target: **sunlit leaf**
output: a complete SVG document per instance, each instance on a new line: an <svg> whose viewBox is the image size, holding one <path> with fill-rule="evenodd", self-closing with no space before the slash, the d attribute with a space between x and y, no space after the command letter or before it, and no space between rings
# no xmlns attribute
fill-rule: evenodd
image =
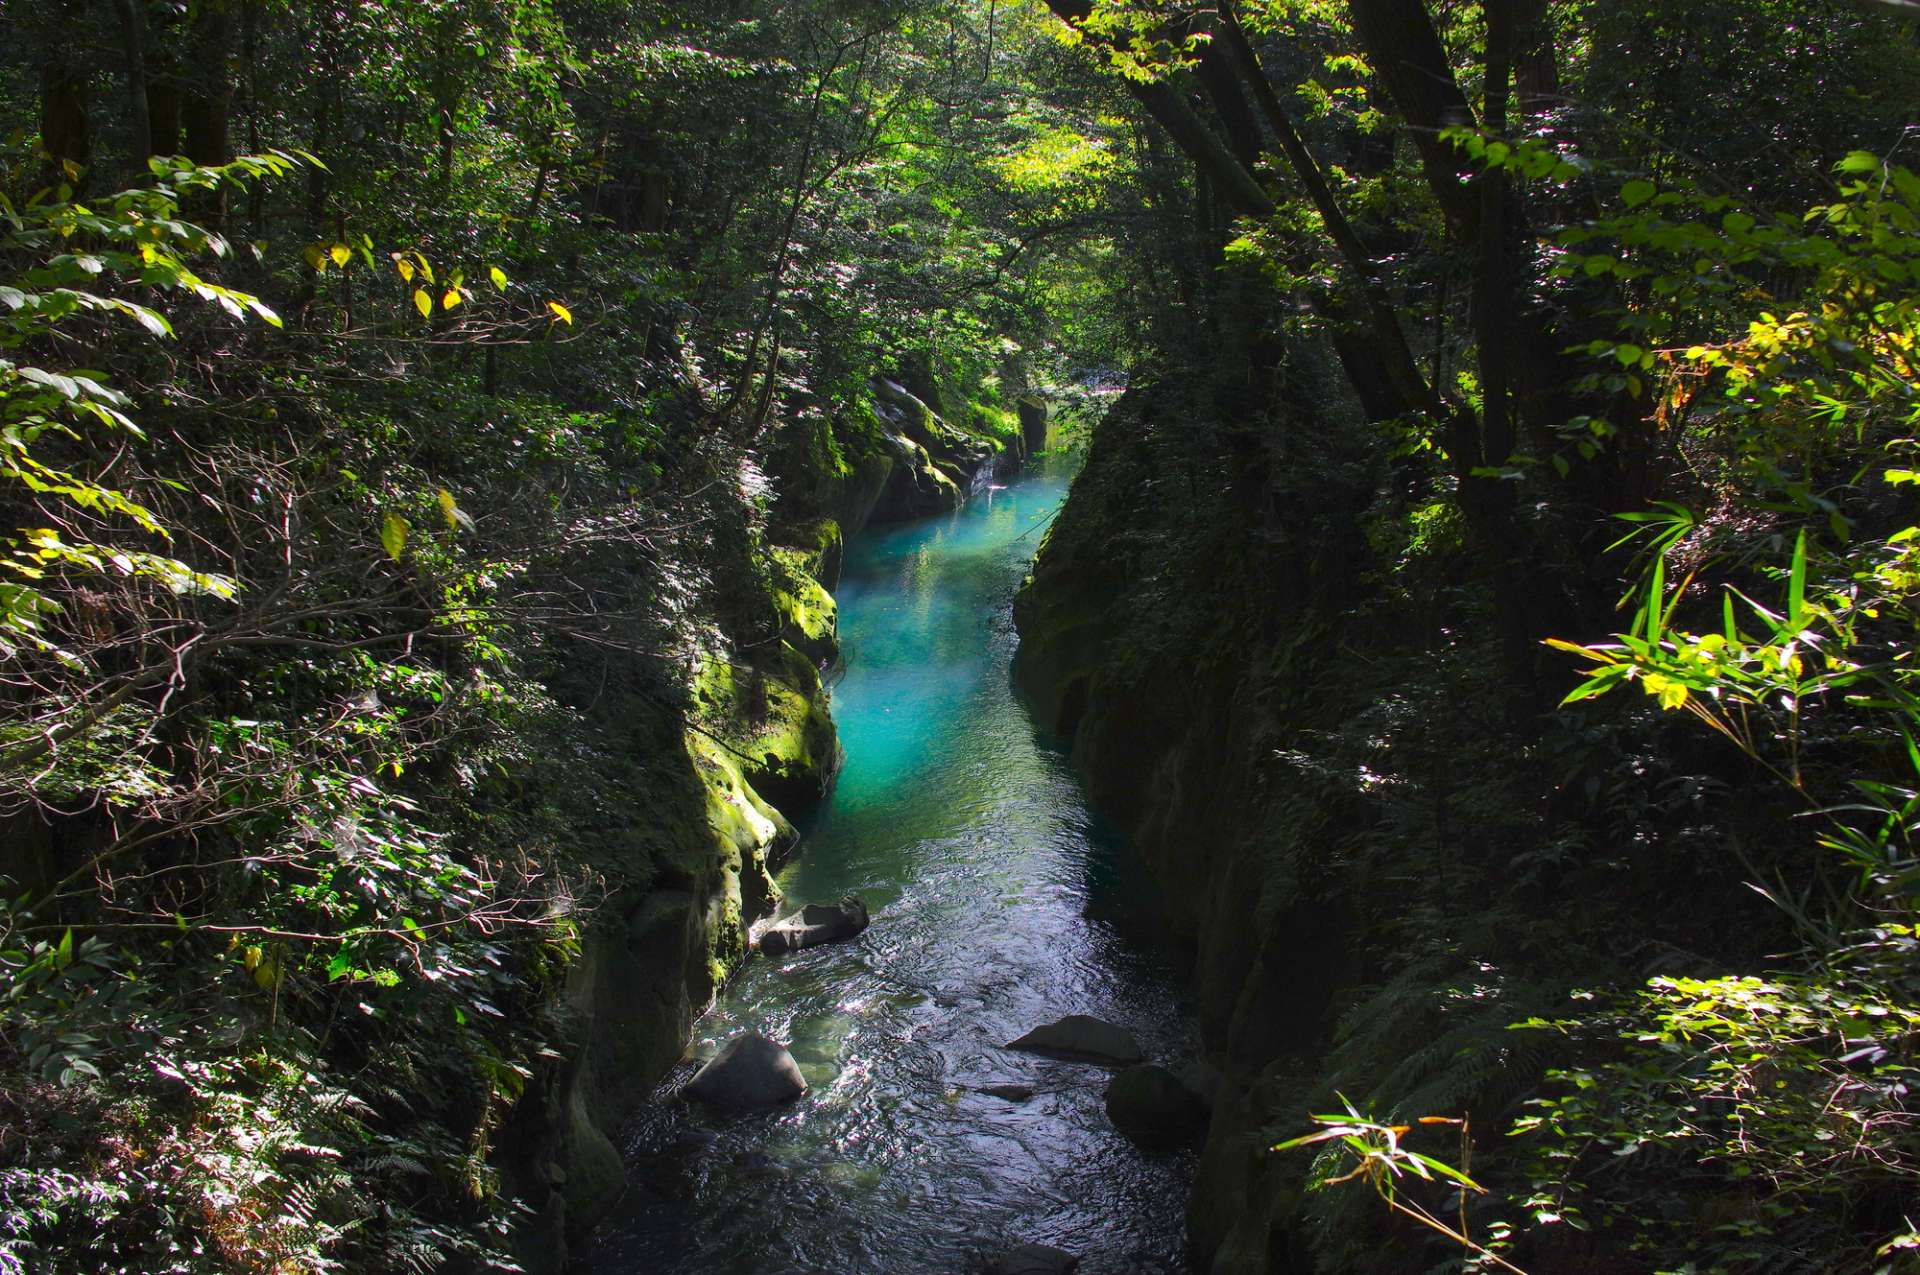
<svg viewBox="0 0 1920 1275"><path fill-rule="evenodd" d="M397 513L389 512L384 516L381 529L381 544L391 559L397 562L402 559L410 527L409 522Z"/></svg>

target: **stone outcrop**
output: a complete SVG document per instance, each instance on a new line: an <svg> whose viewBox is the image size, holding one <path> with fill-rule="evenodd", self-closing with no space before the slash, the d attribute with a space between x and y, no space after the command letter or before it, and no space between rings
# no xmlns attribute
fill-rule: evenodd
<svg viewBox="0 0 1920 1275"><path fill-rule="evenodd" d="M1135 1037L1124 1028L1093 1016L1075 1014L1031 1030L1008 1044L1007 1048L1065 1060L1124 1066L1140 1062L1145 1055Z"/></svg>
<svg viewBox="0 0 1920 1275"><path fill-rule="evenodd" d="M806 1091L807 1085L787 1048L760 1034L746 1033L732 1039L686 1084L684 1095L711 1105L729 1108L747 1108L774 1105L792 1100Z"/></svg>
<svg viewBox="0 0 1920 1275"><path fill-rule="evenodd" d="M758 940L758 948L767 955L781 955L828 943L842 942L857 936L868 927L870 919L867 905L857 897L850 896L836 905L808 904L801 912L766 930Z"/></svg>
<svg viewBox="0 0 1920 1275"><path fill-rule="evenodd" d="M1112 1123L1133 1141L1152 1149L1173 1148L1195 1139L1205 1128L1207 1113L1196 1096L1174 1072L1156 1064L1140 1064L1120 1070L1110 1080L1104 1098L1105 1109Z"/></svg>
<svg viewBox="0 0 1920 1275"><path fill-rule="evenodd" d="M1320 822L1364 817L1328 803L1279 805L1268 766L1291 732L1314 720L1336 726L1352 709L1337 691L1352 681L1324 675L1363 579L1352 563L1288 552L1257 464L1246 457L1211 462L1225 478L1182 479L1179 499L1151 499L1176 470L1207 472L1188 452L1169 458L1158 449L1194 448L1192 385L1129 390L1096 433L1071 497L1052 526L1014 609L1021 642L1014 671L1042 729L1067 739L1094 804L1128 836L1158 880L1164 930L1191 953L1199 1028L1220 1078L1188 1219L1195 1268L1219 1275L1265 1275L1285 1248L1300 1175L1268 1154L1270 1127L1300 1120L1306 1108L1295 1078L1325 1046L1330 998L1355 978L1347 913L1337 893L1308 888ZM1313 494L1324 519L1357 519L1372 489L1327 486ZM1315 544L1366 546L1364 531L1350 525L1315 537Z"/></svg>

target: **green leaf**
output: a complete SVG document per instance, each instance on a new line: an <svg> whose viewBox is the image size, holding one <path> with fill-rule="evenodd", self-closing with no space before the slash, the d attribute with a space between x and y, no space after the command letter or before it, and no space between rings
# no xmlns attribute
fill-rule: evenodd
<svg viewBox="0 0 1920 1275"><path fill-rule="evenodd" d="M1637 208L1652 199L1658 189L1651 181L1635 180L1626 183L1621 190L1621 198L1628 208Z"/></svg>
<svg viewBox="0 0 1920 1275"><path fill-rule="evenodd" d="M384 516L380 534L382 546L391 558L396 562L400 561L403 555L410 526L408 521L396 513L390 512Z"/></svg>
<svg viewBox="0 0 1920 1275"><path fill-rule="evenodd" d="M1797 627L1805 623L1806 548L1806 534L1803 528L1797 537L1790 567L1787 616L1789 623Z"/></svg>
<svg viewBox="0 0 1920 1275"><path fill-rule="evenodd" d="M1414 1161L1474 1191L1484 1193L1485 1189L1461 1171L1431 1157L1407 1150L1405 1154Z"/></svg>

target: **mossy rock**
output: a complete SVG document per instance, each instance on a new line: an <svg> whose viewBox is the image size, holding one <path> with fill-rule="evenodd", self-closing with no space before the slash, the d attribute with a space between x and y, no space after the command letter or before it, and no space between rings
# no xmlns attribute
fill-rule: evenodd
<svg viewBox="0 0 1920 1275"><path fill-rule="evenodd" d="M965 501L965 490L952 473L942 468L920 443L903 435L893 435L889 441L895 452L896 462L871 516L874 521L908 520L953 511Z"/></svg>
<svg viewBox="0 0 1920 1275"><path fill-rule="evenodd" d="M841 526L835 518L827 517L796 525L783 527L777 537L776 557L791 564L812 577L829 591L838 585L844 554L844 539Z"/></svg>
<svg viewBox="0 0 1920 1275"><path fill-rule="evenodd" d="M887 429L864 398L849 404L831 418L816 417L784 425L765 462L779 495L774 514L776 538L784 543L806 545L803 529L822 520L831 520L849 536L863 525L892 472L893 452L886 444ZM830 575L837 574L837 563L828 569ZM822 575L829 588L835 582Z"/></svg>
<svg viewBox="0 0 1920 1275"><path fill-rule="evenodd" d="M695 677L696 726L720 746L758 796L795 815L817 803L829 789L843 757L816 666L808 656L783 641L777 650L751 663L737 664L710 654Z"/></svg>
<svg viewBox="0 0 1920 1275"><path fill-rule="evenodd" d="M710 898L710 928L716 932L713 957L729 970L745 952L745 924L772 909L779 896L771 872L799 838L789 819L760 795L746 777L738 757L726 745L700 734L691 736L688 744L708 790L707 821L717 850L720 886Z"/></svg>
<svg viewBox="0 0 1920 1275"><path fill-rule="evenodd" d="M837 627L837 604L810 568L820 560L820 552L777 547L771 550L774 564L772 600L781 618L781 637L819 668L831 664L838 654ZM837 553L837 525L829 520L826 525L835 529L834 547Z"/></svg>

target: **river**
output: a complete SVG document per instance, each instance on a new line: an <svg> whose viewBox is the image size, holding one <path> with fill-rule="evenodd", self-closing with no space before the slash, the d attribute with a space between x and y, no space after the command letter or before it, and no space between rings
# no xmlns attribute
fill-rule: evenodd
<svg viewBox="0 0 1920 1275"><path fill-rule="evenodd" d="M691 1056L626 1132L633 1186L590 1255L596 1275L949 1272L977 1269L982 1256L1023 1243L1046 1243L1080 1255L1087 1274L1183 1271L1183 1213L1192 1153L1143 1153L1112 1129L1103 1111L1104 1070L1004 1050L1005 1041L1068 1013L1091 1013L1130 1027L1153 1058L1176 1061L1190 1046L1183 988L1164 954L1120 934L1144 886L1124 847L1093 818L1064 756L1041 737L1010 685L1011 597L1067 484L1064 474L1041 470L980 495L954 516L869 530L850 545L838 593L845 671L832 696L847 759L837 786L779 881L791 907L859 892L873 909L872 927L855 942L750 963L697 1026ZM724 1116L673 1097L699 1060L745 1029L789 1042L811 1092L773 1112ZM978 1092L983 1085L1031 1084L1036 1096L1017 1103Z"/></svg>

